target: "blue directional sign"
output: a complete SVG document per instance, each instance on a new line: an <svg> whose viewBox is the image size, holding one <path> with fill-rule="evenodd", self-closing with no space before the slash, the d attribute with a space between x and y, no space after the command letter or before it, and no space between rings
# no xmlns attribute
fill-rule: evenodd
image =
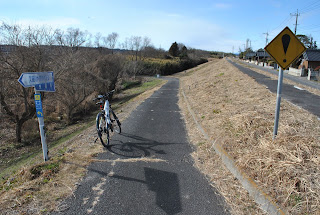
<svg viewBox="0 0 320 215"><path fill-rule="evenodd" d="M34 86L37 91L42 91L53 92L55 91L55 87L54 82L48 82L50 83L37 84Z"/></svg>
<svg viewBox="0 0 320 215"><path fill-rule="evenodd" d="M41 99L41 94L34 94L35 104L37 117L43 117L43 111Z"/></svg>
<svg viewBox="0 0 320 215"><path fill-rule="evenodd" d="M54 92L55 90L54 79L53 72L32 72L30 73L22 73L18 81L23 87L35 87L37 91L43 91Z"/></svg>

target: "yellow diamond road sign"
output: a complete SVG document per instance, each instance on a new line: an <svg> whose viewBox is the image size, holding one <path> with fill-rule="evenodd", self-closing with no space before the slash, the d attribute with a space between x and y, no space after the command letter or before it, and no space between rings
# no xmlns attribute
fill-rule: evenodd
<svg viewBox="0 0 320 215"><path fill-rule="evenodd" d="M291 63L301 56L302 53L305 52L306 48L305 47L301 42L293 33L288 27L285 27L265 48L265 49L270 55L278 64L283 70L287 69Z"/></svg>

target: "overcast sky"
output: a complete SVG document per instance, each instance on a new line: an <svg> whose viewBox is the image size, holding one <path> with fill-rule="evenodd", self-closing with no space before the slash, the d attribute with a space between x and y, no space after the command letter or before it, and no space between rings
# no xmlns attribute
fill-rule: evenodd
<svg viewBox="0 0 320 215"><path fill-rule="evenodd" d="M137 36L148 36L156 48L160 47L168 50L171 44L176 41L190 47L212 51L239 52L239 47L243 49L246 39L250 39L253 50L265 47L267 31L269 43L286 25L294 32L296 18L297 8L299 12L297 34L312 35L320 48L320 0L314 0L265 0L261 1L253 0L218 0L101 0L0 0L0 6L1 10L0 21L10 24L33 25L48 25L54 28L66 29L70 27L79 28L84 31L88 31L94 35L99 31L104 37L113 32L119 33L119 42L124 41L126 37Z"/></svg>

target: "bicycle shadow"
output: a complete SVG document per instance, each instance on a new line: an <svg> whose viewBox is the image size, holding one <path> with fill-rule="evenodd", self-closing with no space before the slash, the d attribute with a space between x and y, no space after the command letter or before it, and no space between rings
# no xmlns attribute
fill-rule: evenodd
<svg viewBox="0 0 320 215"><path fill-rule="evenodd" d="M123 157L132 158L149 157L154 154L158 154L162 155L167 154L162 148L164 146L176 144L180 144L178 143L164 143L149 139L135 135L134 135L127 133L122 133L118 135L118 138L113 138L112 141L113 143L108 146L107 150L116 155Z"/></svg>

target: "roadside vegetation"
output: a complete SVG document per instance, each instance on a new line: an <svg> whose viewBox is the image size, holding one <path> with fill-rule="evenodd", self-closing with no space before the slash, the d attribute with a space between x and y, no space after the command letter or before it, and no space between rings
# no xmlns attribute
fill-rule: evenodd
<svg viewBox="0 0 320 215"><path fill-rule="evenodd" d="M320 208L320 161L319 157L320 151L320 121L316 116L284 100L281 104L281 110L278 135L273 142L272 137L276 96L263 86L259 84L223 59L213 61L183 73L177 74L181 81L181 87L186 95L199 123L212 141L208 141L200 135L192 118L186 107L185 98L180 98L180 106L185 117L190 140L198 148L193 154L197 165L208 177L212 183L223 195L235 214L265 214L242 187L238 180L224 167L221 161L212 148L212 143L217 144L224 148L235 161L236 165L244 172L288 214L319 214Z"/></svg>

